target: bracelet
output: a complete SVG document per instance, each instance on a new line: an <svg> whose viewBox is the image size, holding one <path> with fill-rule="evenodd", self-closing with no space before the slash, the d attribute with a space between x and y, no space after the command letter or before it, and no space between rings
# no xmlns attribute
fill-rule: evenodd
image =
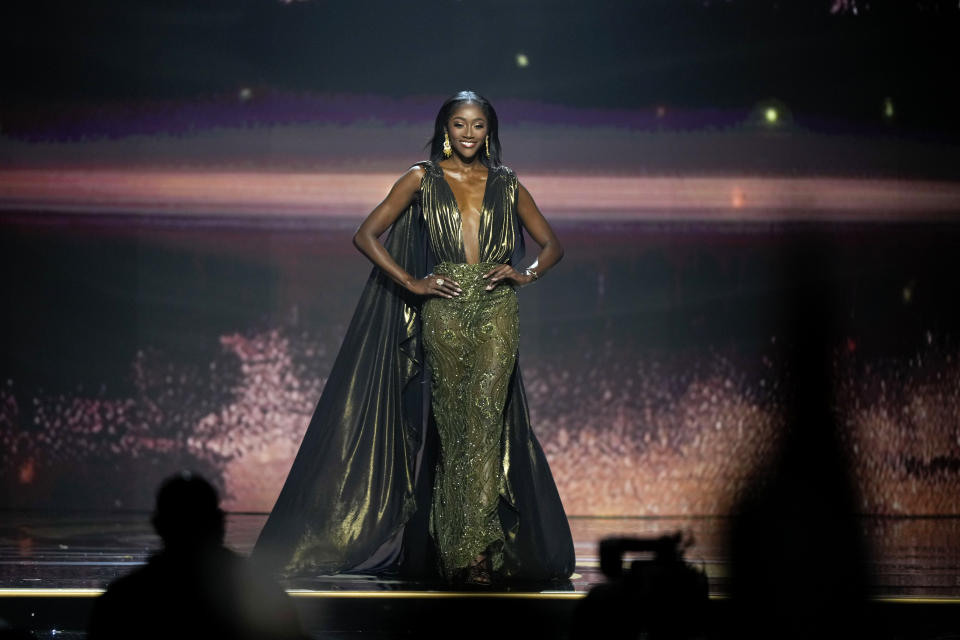
<svg viewBox="0 0 960 640"><path fill-rule="evenodd" d="M531 268L526 268L525 270L525 274L532 277L534 281L538 280L540 276L539 275L536 270L535 270Z"/></svg>

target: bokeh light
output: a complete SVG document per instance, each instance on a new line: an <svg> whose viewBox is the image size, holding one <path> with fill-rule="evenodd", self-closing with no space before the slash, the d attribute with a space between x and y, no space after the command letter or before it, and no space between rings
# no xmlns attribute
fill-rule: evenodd
<svg viewBox="0 0 960 640"><path fill-rule="evenodd" d="M895 113L894 108L893 100L889 97L885 97L883 103L883 114L885 119L889 120L893 119Z"/></svg>

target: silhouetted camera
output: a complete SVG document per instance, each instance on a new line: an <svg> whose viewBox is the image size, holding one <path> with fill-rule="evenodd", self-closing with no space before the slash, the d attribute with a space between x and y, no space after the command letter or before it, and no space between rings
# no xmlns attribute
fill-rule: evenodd
<svg viewBox="0 0 960 640"><path fill-rule="evenodd" d="M678 533L653 539L629 538L607 538L600 542L600 565L609 582L594 587L580 605L574 615L573 638L603 637L610 638L696 638L704 633L708 592L706 574L683 561L683 553L693 540ZM624 556L628 553L646 554L651 557L632 560L628 568L624 569Z"/></svg>

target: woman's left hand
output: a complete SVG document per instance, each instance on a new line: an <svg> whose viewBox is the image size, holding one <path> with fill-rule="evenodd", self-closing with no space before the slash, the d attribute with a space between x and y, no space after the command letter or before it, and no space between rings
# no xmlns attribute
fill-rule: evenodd
<svg viewBox="0 0 960 640"><path fill-rule="evenodd" d="M510 264L503 264L495 267L482 276L489 280L485 290L491 290L503 282L510 281L518 285L523 285L527 284L533 280L532 276L516 271Z"/></svg>

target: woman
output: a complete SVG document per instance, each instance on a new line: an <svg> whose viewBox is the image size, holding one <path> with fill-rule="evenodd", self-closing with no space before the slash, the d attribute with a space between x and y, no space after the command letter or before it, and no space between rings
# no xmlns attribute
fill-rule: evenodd
<svg viewBox="0 0 960 640"><path fill-rule="evenodd" d="M529 194L508 168L500 164L497 115L487 99L465 90L448 99L438 111L429 160L409 168L357 230L353 242L375 264L298 455L253 553L288 572L382 572L396 569L419 577L437 573L450 581L489 584L493 578L546 580L567 578L573 570L574 556L569 527L544 455L530 428L524 390L517 362L518 325L516 288L538 279L562 257L561 245ZM542 246L537 259L522 272L515 268L524 252L522 227ZM377 239L391 227L385 246Z"/></svg>

